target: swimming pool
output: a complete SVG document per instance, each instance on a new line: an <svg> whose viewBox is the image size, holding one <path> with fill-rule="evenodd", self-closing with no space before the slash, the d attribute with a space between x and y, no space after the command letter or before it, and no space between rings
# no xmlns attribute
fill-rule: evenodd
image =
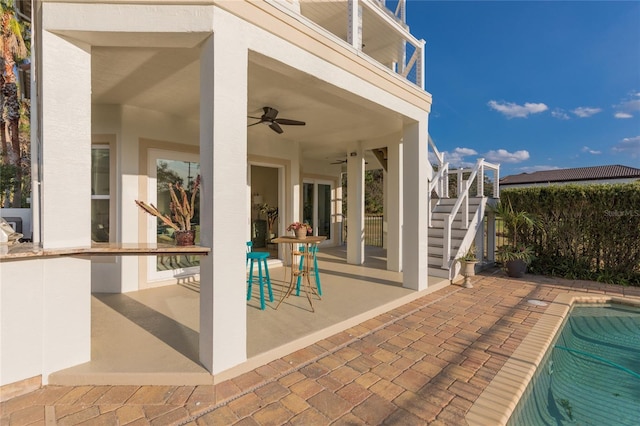
<svg viewBox="0 0 640 426"><path fill-rule="evenodd" d="M581 425L637 425L640 421L640 308L615 303L602 305L575 305L556 339L552 344L508 421L506 425L519 426L580 424Z"/></svg>

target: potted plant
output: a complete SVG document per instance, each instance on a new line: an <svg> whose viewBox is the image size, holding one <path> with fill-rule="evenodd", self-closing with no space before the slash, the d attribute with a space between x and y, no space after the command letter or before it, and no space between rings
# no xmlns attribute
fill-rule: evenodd
<svg viewBox="0 0 640 426"><path fill-rule="evenodd" d="M305 239L307 235L312 233L312 227L308 223L294 222L287 227L287 231L293 232L297 239Z"/></svg>
<svg viewBox="0 0 640 426"><path fill-rule="evenodd" d="M473 288L470 278L475 275L475 266L479 261L476 256L476 248L475 244L472 244L465 254L457 259L461 264L461 272L465 279L463 285L466 288Z"/></svg>
<svg viewBox="0 0 640 426"><path fill-rule="evenodd" d="M494 213L502 219L508 243L498 247L496 253L499 261L501 261L505 270L510 277L521 278L526 272L527 267L535 257L534 248L518 242L518 233L522 228L539 227L539 222L536 217L525 211L514 211L513 207L510 201L507 203L500 201L493 209Z"/></svg>
<svg viewBox="0 0 640 426"><path fill-rule="evenodd" d="M198 175L194 183L190 197L180 183L169 184L169 189L171 200L169 207L171 214L164 214L157 209L153 204L149 204L143 201L135 200L135 203L145 212L155 216L168 226L174 230L176 245L181 246L193 245L195 240L195 230L191 228L191 221L195 213L195 200L200 184L200 176Z"/></svg>

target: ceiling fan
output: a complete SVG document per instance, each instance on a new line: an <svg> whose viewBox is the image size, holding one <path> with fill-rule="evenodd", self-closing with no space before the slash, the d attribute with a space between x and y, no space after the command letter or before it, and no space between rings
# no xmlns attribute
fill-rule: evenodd
<svg viewBox="0 0 640 426"><path fill-rule="evenodd" d="M262 116L260 117L249 116L249 118L261 120L257 122L249 125L247 127L253 126L259 124L268 124L270 128L279 134L283 134L283 130L280 125L293 125L302 126L306 124L305 122L301 121L283 118L276 118L278 114L278 110L277 109L266 106L262 108L264 112Z"/></svg>
<svg viewBox="0 0 640 426"><path fill-rule="evenodd" d="M344 160L336 160L335 162L329 163L333 165L341 164L345 164L347 163L347 159L342 159ZM368 165L368 163L369 162L365 161L365 164Z"/></svg>

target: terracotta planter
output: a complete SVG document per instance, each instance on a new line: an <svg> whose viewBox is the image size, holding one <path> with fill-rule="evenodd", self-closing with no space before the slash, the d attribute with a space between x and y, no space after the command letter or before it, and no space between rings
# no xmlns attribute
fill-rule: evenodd
<svg viewBox="0 0 640 426"><path fill-rule="evenodd" d="M524 276L526 272L527 268L527 263L519 258L514 260L507 261L505 266L506 268L507 274L509 277L520 278Z"/></svg>
<svg viewBox="0 0 640 426"><path fill-rule="evenodd" d="M174 232L176 244L178 246L189 246L194 245L195 237L195 230L178 230Z"/></svg>

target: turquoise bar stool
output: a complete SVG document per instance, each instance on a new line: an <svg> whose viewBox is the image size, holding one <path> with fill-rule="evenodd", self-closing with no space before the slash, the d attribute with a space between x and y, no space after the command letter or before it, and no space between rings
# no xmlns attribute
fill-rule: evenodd
<svg viewBox="0 0 640 426"><path fill-rule="evenodd" d="M317 254L319 250L319 244L314 244L310 246L309 251L313 259L313 269L318 295L322 297L322 292L321 285L318 268L317 258ZM297 279L296 288L296 296L299 296L302 276L299 275ZM304 256L301 256L300 261L299 269L302 270L304 260ZM305 252L305 248L304 244L299 246L299 251L303 253Z"/></svg>
<svg viewBox="0 0 640 426"><path fill-rule="evenodd" d="M274 301L271 284L268 267L267 260L269 256L269 252L256 252L252 251L253 242L249 241L247 245L246 263L249 268L249 277L247 281L248 285L247 296L247 302L252 298L252 286L255 279L253 274L254 268L254 262L257 262L258 270L258 275L257 280L260 292L260 305L262 310L265 310L264 289L264 285L266 281L269 295L269 299L272 303ZM265 275L263 278L263 266L264 268Z"/></svg>

